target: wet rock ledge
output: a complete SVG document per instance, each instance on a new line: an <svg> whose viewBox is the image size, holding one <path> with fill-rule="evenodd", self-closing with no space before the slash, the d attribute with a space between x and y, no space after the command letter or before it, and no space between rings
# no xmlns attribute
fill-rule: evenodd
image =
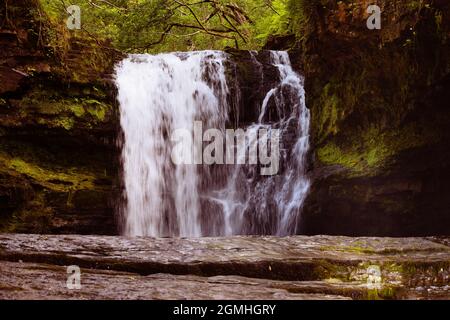
<svg viewBox="0 0 450 320"><path fill-rule="evenodd" d="M110 237L103 236L59 236L0 234L0 299L45 299L49 298L100 299L340 299L450 299L450 240L446 238L355 238L323 236L278 238L266 237L203 238L195 239L165 239ZM82 269L81 290L67 290L66 285L68 265L78 265Z"/></svg>

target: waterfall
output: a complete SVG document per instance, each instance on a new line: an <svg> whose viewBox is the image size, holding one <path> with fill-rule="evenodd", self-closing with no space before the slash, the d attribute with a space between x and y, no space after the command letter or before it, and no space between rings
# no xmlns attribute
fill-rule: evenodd
<svg viewBox="0 0 450 320"><path fill-rule="evenodd" d="M202 123L202 130L213 129L224 134L230 123L230 101L240 100L230 96L230 88L227 82L227 53L215 51L197 52L160 54L156 55L131 55L116 67L116 82L120 107L120 121L124 137L122 155L125 200L123 204L124 220L123 233L130 236L182 237L217 236L248 234L289 235L297 231L301 207L308 191L310 183L306 173L306 156L309 146L309 111L306 107L302 78L293 70L287 52L270 52L270 64L279 72L279 80L260 103L260 116L251 124L242 129L246 130L245 148L235 148L235 164L206 164L202 162L174 164L173 155L175 144L171 137L174 131L182 129L194 137L198 134L196 123ZM246 153L264 140L275 137L277 132L280 136L280 172L275 176L262 176L260 170L262 165L251 162L245 163ZM204 142L199 145L194 143L192 154L198 154L204 146ZM266 132L264 136L257 134L262 130ZM272 116L274 112L278 115L275 121Z"/></svg>
<svg viewBox="0 0 450 320"><path fill-rule="evenodd" d="M117 72L118 99L120 103L121 123L124 134L123 156L125 189L127 202L125 210L126 218L125 234L136 236L166 236L177 235L194 237L202 235L199 220L199 175L196 165L174 166L171 160L171 146L168 135L174 130L182 127L192 131L195 119L202 119L211 127L223 127L227 116L226 96L228 92L223 64L224 54L215 52L196 52L187 54L134 55L123 61Z"/></svg>
<svg viewBox="0 0 450 320"><path fill-rule="evenodd" d="M282 141L286 144L282 153L282 161L284 168L282 174L268 178L263 178L250 166L235 166L227 187L217 193L225 214L231 224L226 224L225 235L242 234L259 234L284 236L295 234L299 225L300 211L310 186L310 182L306 172L306 157L309 147L309 135L310 113L306 106L305 95L302 78L293 70L287 52L271 52L270 53L270 63L277 67L281 78L278 85L270 90L263 100L257 123L250 126L248 130L255 131L265 127L269 132L274 128L281 130ZM269 102L273 103L280 119L274 123L266 120ZM255 141L248 141L250 146ZM294 140L288 136L294 135ZM289 143L291 139L295 144Z"/></svg>

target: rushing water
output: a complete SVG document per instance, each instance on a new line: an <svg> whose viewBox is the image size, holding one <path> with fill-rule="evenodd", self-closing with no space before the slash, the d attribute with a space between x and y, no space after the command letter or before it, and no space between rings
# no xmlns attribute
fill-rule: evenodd
<svg viewBox="0 0 450 320"><path fill-rule="evenodd" d="M230 92L226 76L227 53L213 51L198 52L162 54L158 55L134 55L127 58L116 69L116 80L120 105L121 125L124 136L122 159L123 163L125 200L123 204L124 220L123 233L132 236L177 236L188 237L251 234L289 235L295 233L299 224L300 210L309 188L310 183L305 171L307 153L309 146L309 111L306 107L302 78L292 69L287 52L270 52L270 63L279 71L279 83L270 90L262 101L259 118L252 124L243 129L250 133L265 129L268 137L278 130L281 136L281 147L280 174L272 176L261 176L260 165L250 164L221 165L191 164L175 165L171 157L174 146L170 136L176 129L183 129L194 134L194 121L202 121L203 129L214 128L224 132L229 122L230 106ZM261 140L261 136L249 134L245 141L247 148L236 150L236 158L244 160L247 151ZM280 116L277 121L269 121L269 105L274 107Z"/></svg>

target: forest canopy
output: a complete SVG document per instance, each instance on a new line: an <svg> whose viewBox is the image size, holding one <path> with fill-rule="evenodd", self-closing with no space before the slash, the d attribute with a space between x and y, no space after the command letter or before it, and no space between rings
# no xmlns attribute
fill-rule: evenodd
<svg viewBox="0 0 450 320"><path fill-rule="evenodd" d="M78 5L81 9L81 30L75 32L82 32L99 40L110 40L113 47L126 52L153 52L216 49L222 49L227 46L245 49L260 49L266 41L269 35L286 33L290 24L289 7L294 0L40 0L44 9L54 24L64 25L68 15L65 9L71 5Z"/></svg>

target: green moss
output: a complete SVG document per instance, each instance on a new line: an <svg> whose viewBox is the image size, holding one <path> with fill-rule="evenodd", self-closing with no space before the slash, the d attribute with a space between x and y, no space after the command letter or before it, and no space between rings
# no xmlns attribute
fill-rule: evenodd
<svg viewBox="0 0 450 320"><path fill-rule="evenodd" d="M368 289L367 292L367 300L389 300L396 299L397 297L397 289L391 286L383 286L380 288Z"/></svg>
<svg viewBox="0 0 450 320"><path fill-rule="evenodd" d="M0 157L0 163L2 166L3 170L9 171L12 174L17 173L27 177L36 183L44 187L54 191L67 191L72 190L93 189L94 185L95 176L85 173L80 173L73 169L67 169L64 171L60 169L51 170L47 168L44 168L35 163L19 158L11 158L3 154Z"/></svg>
<svg viewBox="0 0 450 320"><path fill-rule="evenodd" d="M339 147L333 143L329 143L324 146L318 149L317 153L319 161L324 164L331 165L340 165L347 168L353 169L358 171L363 169L364 165L359 154L357 153L351 152L351 150L345 150Z"/></svg>
<svg viewBox="0 0 450 320"><path fill-rule="evenodd" d="M330 83L324 87L322 96L320 97L322 108L320 115L319 129L322 134L326 135L331 134L335 135L338 131L337 123L339 119L339 105L340 101L338 97L333 91Z"/></svg>
<svg viewBox="0 0 450 320"><path fill-rule="evenodd" d="M382 168L387 164L392 157L405 150L419 147L430 144L439 139L439 134L436 132L422 130L420 126L411 124L400 129L384 131L374 127L370 127L362 133L349 140L341 142L339 147L336 142L331 141L323 145L317 149L317 155L320 162L327 165L339 165L352 170L355 173L360 173L367 170L377 170Z"/></svg>
<svg viewBox="0 0 450 320"><path fill-rule="evenodd" d="M52 122L58 127L61 127L67 130L69 130L73 128L74 124L74 119L69 117L61 117L63 118L59 118L55 121Z"/></svg>
<svg viewBox="0 0 450 320"><path fill-rule="evenodd" d="M70 117L62 116L64 117L50 118L51 119L45 118L41 118L37 119L37 122L42 125L48 126L51 128L63 128L66 130L70 130L73 128L74 124L74 119Z"/></svg>
<svg viewBox="0 0 450 320"><path fill-rule="evenodd" d="M47 126L51 128L63 128L66 130L72 130L77 125L86 128L93 128L99 123L107 121L107 116L113 107L106 103L93 98L92 96L85 97L82 93L86 91L84 87L71 89L67 92L59 92L40 86L38 86L35 90L26 95L21 101L17 103L20 107L18 114L20 118L17 122L22 124L23 121L34 121L41 125ZM89 93L94 94L104 94L97 88L91 90L89 87Z"/></svg>
<svg viewBox="0 0 450 320"><path fill-rule="evenodd" d="M83 117L85 114L86 113L84 107L81 105L72 105L71 107L70 105L70 110L73 112L76 117Z"/></svg>
<svg viewBox="0 0 450 320"><path fill-rule="evenodd" d="M39 113L45 115L68 115L66 116L73 115L81 119L86 113L85 106L89 104L89 102L87 102L82 99L76 98L72 98L54 97L49 101L43 97L39 97L31 100L25 101L32 104L32 106L36 106Z"/></svg>
<svg viewBox="0 0 450 320"><path fill-rule="evenodd" d="M98 121L102 122L105 120L107 112L110 110L110 106L106 104L100 102L96 100L85 100L85 102L88 106L87 107L87 111L91 116L95 117Z"/></svg>

